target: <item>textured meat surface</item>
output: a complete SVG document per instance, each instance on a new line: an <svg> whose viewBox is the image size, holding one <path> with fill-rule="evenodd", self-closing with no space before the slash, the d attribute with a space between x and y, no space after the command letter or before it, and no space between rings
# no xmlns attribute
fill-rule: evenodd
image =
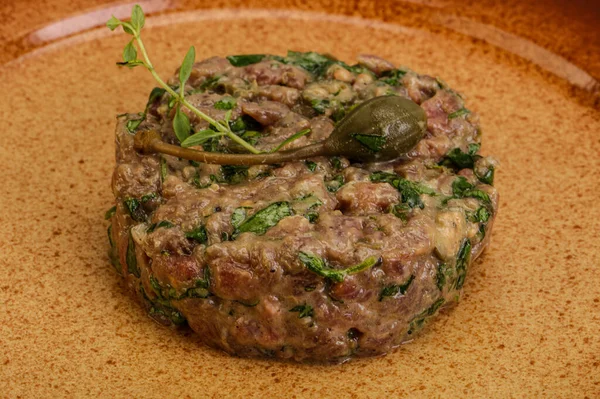
<svg viewBox="0 0 600 399"><path fill-rule="evenodd" d="M412 99L424 109L428 118L426 135L407 157L392 162L353 164L349 159L320 157L286 164L240 167L201 164L165 155L140 155L132 148L135 132L156 128L166 142L178 143L172 128L173 108L168 93L150 102L145 113L120 116L116 131L116 164L112 186L117 205L109 229L112 263L154 318L165 325L189 324L207 344L237 355L288 358L300 361L342 361L350 357L382 354L412 338L436 311L457 301L470 263L486 246L498 207L498 194L492 185L495 160L477 155L481 136L477 117L465 108L462 97L438 79L399 68L375 56L363 56L352 66L313 53L295 53L285 58L266 55L259 63L235 67L225 58L213 58L196 63L185 89L189 101L214 119L224 119L223 101L230 104L232 129L259 149L268 150L300 130L310 128L310 133L284 147L288 149L324 140L350 107L378 95L399 95ZM227 138L216 138L194 148L200 151L242 152ZM268 213L275 215L272 223L257 229L257 222ZM205 121L190 118L195 131L209 127Z"/></svg>

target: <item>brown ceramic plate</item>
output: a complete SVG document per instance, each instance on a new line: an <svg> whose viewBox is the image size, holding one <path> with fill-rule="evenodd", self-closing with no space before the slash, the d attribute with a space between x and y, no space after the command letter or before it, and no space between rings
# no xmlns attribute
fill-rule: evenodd
<svg viewBox="0 0 600 399"><path fill-rule="evenodd" d="M600 75L599 7L580 8L577 3L517 2L434 0L329 1L273 0L192 1L158 0L141 1L149 12L145 39L160 73L171 74L190 44L196 45L198 58L236 53L283 53L288 49L326 51L350 62L361 52L371 52L424 73L439 76L468 96L468 106L480 114L484 131L483 153L495 155L502 163L496 179L502 202L491 246L470 270L460 305L431 323L419 338L383 358L357 360L340 366L314 366L235 358L202 346L194 334L178 333L153 323L124 291L108 260L104 212L112 203L110 181L114 160L113 131L116 113L142 109L153 81L143 70L118 70L115 66L126 38L100 27L112 12L124 18L132 6L100 0L36 1L3 2L0 8L0 78L2 93L0 112L0 153L3 188L0 203L0 396L13 397L458 397L600 397L600 207L597 194L600 181L600 117L597 79Z"/></svg>

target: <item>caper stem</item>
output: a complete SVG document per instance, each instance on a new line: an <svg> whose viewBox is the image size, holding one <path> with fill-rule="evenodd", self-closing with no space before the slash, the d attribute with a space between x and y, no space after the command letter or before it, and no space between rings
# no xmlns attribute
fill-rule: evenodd
<svg viewBox="0 0 600 399"><path fill-rule="evenodd" d="M304 159L324 155L330 155L327 150L323 142L310 145L291 150L283 151L272 153L250 154L229 154L199 151L165 143L157 132L152 130L139 131L134 138L134 148L139 151L146 154L157 153L161 153L209 164L232 165L249 165L272 164Z"/></svg>

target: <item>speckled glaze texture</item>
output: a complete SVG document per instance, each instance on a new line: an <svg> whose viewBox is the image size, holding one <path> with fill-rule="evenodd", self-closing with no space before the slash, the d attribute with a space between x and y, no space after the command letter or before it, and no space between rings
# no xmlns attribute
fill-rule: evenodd
<svg viewBox="0 0 600 399"><path fill-rule="evenodd" d="M152 322L124 290L108 261L104 211L111 205L110 178L114 164L114 114L143 107L153 79L142 70L118 70L115 64L127 39L98 27L116 2L48 1L3 3L0 7L0 79L3 93L0 109L0 151L4 186L0 206L0 397L298 397L499 397L599 398L600 394L600 209L596 195L600 172L600 118L597 81L600 76L600 50L597 5L584 10L577 1L559 5L552 2L456 2L452 0L372 1L146 1L141 4L158 12L148 18L145 41L161 75L173 72L190 44L195 44L199 58L236 53L284 53L288 49L330 52L344 60L353 60L366 50L424 73L439 76L463 93L480 117L484 131L483 152L493 154L502 162L495 181L503 201L491 245L470 270L460 305L439 316L417 339L383 358L358 360L338 366L317 366L235 358L202 346L192 333L172 331ZM68 17L86 29L70 31L58 22Z"/></svg>

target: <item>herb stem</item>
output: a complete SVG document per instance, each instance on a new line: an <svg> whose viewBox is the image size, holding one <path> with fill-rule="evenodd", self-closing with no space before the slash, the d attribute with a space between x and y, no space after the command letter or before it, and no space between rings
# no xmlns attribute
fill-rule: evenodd
<svg viewBox="0 0 600 399"><path fill-rule="evenodd" d="M192 112L209 123L219 131L227 135L232 140L253 154L260 154L260 151L238 136L230 130L229 126L225 126L224 124L218 122L195 107L185 99L183 92L183 87L180 88L182 94L179 94L172 89L168 84L161 79L150 60L143 42L139 33L135 32L134 37L144 58L144 65L150 72L159 84L172 96L178 98L182 104Z"/></svg>
<svg viewBox="0 0 600 399"><path fill-rule="evenodd" d="M134 138L134 147L138 150L144 153L161 153L209 164L232 165L250 165L269 164L285 162L308 158L323 155L329 155L322 142L302 147L296 149L271 153L249 154L234 154L218 153L203 151L199 151L165 143L157 132L152 130L145 130L137 133Z"/></svg>

